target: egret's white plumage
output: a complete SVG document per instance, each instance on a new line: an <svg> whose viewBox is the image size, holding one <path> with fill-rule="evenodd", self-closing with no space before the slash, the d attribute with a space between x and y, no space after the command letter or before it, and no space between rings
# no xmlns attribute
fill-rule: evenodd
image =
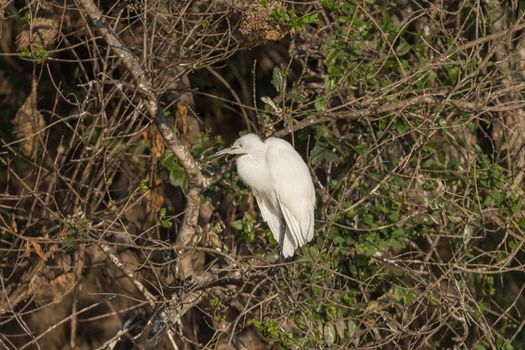
<svg viewBox="0 0 525 350"><path fill-rule="evenodd" d="M261 211L262 216L267 223L275 238L279 243L284 257L293 256L295 249L312 240L314 233L314 223L315 191L308 167L301 157L287 141L272 137L267 139L263 142L257 135L249 134L238 138L232 146L217 153L217 155L228 154L238 154L242 155L237 159L237 168L239 176L252 190Z"/></svg>

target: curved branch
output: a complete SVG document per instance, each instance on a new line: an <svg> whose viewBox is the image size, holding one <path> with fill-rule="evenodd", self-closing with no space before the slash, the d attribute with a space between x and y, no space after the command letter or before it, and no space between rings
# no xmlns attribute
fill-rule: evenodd
<svg viewBox="0 0 525 350"><path fill-rule="evenodd" d="M136 82L139 90L144 97L147 110L150 115L154 120L168 147L174 152L188 176L190 189L187 198L186 208L182 226L177 236L177 245L186 245L190 243L196 228L200 205L200 195L203 189L208 185L209 181L202 173L200 169L200 165L193 157L190 152L182 142L178 136L168 124L162 114L162 110L159 107L159 102L152 88L152 84L150 79L141 65L139 60L122 41L117 34L108 24L104 16L92 0L76 0L80 8L84 9L88 16L109 46L119 57Z"/></svg>

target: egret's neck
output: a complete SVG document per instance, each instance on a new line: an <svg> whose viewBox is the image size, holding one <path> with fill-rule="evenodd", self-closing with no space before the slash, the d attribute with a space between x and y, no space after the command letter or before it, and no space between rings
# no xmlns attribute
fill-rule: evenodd
<svg viewBox="0 0 525 350"><path fill-rule="evenodd" d="M265 186L269 181L269 175L266 163L265 161L264 152L255 151L249 154L243 155L237 159L237 170L240 177L247 185L258 190L263 190Z"/></svg>

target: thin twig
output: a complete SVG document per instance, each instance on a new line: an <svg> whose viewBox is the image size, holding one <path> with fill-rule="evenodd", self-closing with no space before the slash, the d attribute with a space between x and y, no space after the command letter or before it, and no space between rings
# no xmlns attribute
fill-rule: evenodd
<svg viewBox="0 0 525 350"><path fill-rule="evenodd" d="M77 261L75 271L75 285L73 291L72 313L71 311L72 318L71 320L70 343L71 349L76 349L76 336L78 320L77 315L79 291L79 287L81 282L82 272L84 266L85 252L85 246L81 245L78 250L77 255Z"/></svg>

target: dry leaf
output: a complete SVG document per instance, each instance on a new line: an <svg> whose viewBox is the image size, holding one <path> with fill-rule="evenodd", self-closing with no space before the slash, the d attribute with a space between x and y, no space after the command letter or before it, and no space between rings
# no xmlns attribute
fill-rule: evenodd
<svg viewBox="0 0 525 350"><path fill-rule="evenodd" d="M444 209L442 209L441 214L443 225L447 226L445 225L447 225L447 220L448 222L446 212Z"/></svg>
<svg viewBox="0 0 525 350"><path fill-rule="evenodd" d="M57 18L51 11L41 10L38 14L39 16L31 19L29 24L27 26L18 36L16 42L18 51L21 52L27 49L32 51L38 48L49 48L54 44L58 36L59 30L59 23Z"/></svg>
<svg viewBox="0 0 525 350"><path fill-rule="evenodd" d="M16 221L14 217L13 217L11 221L11 229L14 231L12 232L18 233L18 229Z"/></svg>
<svg viewBox="0 0 525 350"><path fill-rule="evenodd" d="M4 20L5 19L4 15L5 9L7 6L9 2L8 0L0 0L0 20Z"/></svg>
<svg viewBox="0 0 525 350"><path fill-rule="evenodd" d="M164 202L163 189L160 185L161 183L160 178L156 177L155 182L151 189L145 194L146 204L146 210L150 219L156 218Z"/></svg>
<svg viewBox="0 0 525 350"><path fill-rule="evenodd" d="M32 91L24 103L19 109L15 117L12 122L13 124L13 134L20 141L19 145L23 154L28 157L33 157L39 144L39 134L46 126L43 117L39 112L37 108L37 100L36 81L33 81Z"/></svg>
<svg viewBox="0 0 525 350"><path fill-rule="evenodd" d="M21 256L22 258L26 258L29 257L31 252L30 245L29 241L25 241L25 250L23 254Z"/></svg>
<svg viewBox="0 0 525 350"><path fill-rule="evenodd" d="M30 240L28 241L32 244L36 254L45 262L47 261L47 258L42 249L40 245L34 240Z"/></svg>
<svg viewBox="0 0 525 350"><path fill-rule="evenodd" d="M177 105L177 107L178 111L177 116L180 116L181 120L181 124L183 136L187 134L187 113L188 109L184 103L180 102Z"/></svg>
<svg viewBox="0 0 525 350"><path fill-rule="evenodd" d="M46 262L48 258L47 257L43 251L39 243L38 244L35 240L29 239L28 238L25 242L25 250L21 257L26 258L30 256L31 250L31 246L33 246L35 254L36 254L45 262Z"/></svg>
<svg viewBox="0 0 525 350"><path fill-rule="evenodd" d="M160 158L165 151L165 147L164 140L162 136L158 131L157 127L155 125L151 125L144 131L143 136L144 140L151 142L152 149L152 153L155 158Z"/></svg>

